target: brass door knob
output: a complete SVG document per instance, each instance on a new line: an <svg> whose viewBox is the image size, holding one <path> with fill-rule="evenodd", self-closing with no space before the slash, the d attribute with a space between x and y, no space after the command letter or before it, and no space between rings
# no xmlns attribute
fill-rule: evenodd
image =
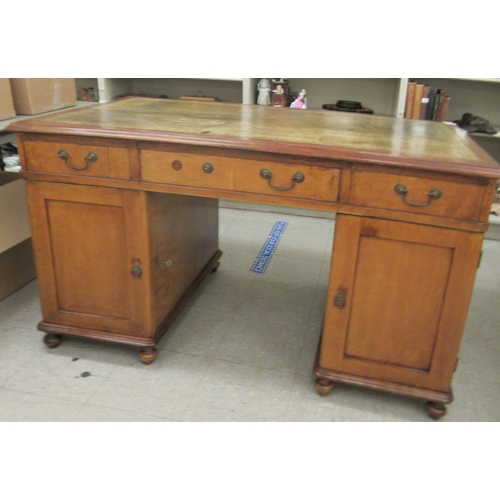
<svg viewBox="0 0 500 500"><path fill-rule="evenodd" d="M141 266L137 265L134 265L132 268L131 273L134 278L140 278L142 274L142 270Z"/></svg>
<svg viewBox="0 0 500 500"><path fill-rule="evenodd" d="M344 293L340 293L336 295L334 299L334 304L337 308L341 309L345 307L346 299L346 294Z"/></svg>

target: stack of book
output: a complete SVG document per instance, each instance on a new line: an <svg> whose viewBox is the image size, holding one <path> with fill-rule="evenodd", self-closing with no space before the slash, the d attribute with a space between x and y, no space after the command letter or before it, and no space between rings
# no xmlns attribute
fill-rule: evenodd
<svg viewBox="0 0 500 500"><path fill-rule="evenodd" d="M446 95L445 90L442 89L432 90L430 86L422 83L410 81L407 88L405 112L404 117L410 119L416 119L438 121L442 122L446 120L447 115L450 102L450 97Z"/></svg>

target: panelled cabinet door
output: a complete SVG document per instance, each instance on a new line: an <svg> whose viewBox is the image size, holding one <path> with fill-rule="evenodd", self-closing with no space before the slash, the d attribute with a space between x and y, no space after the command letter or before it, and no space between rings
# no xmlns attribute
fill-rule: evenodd
<svg viewBox="0 0 500 500"><path fill-rule="evenodd" d="M377 219L339 215L336 222L336 231L330 279L330 288L319 362L321 368L372 380L402 384L445 392L449 391L478 262L483 235L469 232Z"/></svg>
<svg viewBox="0 0 500 500"><path fill-rule="evenodd" d="M114 332L127 335L145 336L148 328L149 316L150 290L148 278L150 271L146 212L146 193L134 191L74 185L28 181L27 186L38 277L40 285L44 322L93 330Z"/></svg>

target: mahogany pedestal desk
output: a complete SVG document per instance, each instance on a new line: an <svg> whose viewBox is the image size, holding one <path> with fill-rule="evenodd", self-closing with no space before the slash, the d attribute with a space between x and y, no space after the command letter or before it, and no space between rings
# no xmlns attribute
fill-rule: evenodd
<svg viewBox="0 0 500 500"><path fill-rule="evenodd" d="M155 346L197 286L218 264L218 198L337 212L324 326L315 366L317 392L325 396L338 381L425 399L428 415L438 419L452 400L451 384L491 204L500 166L457 127L434 122L334 112L140 98L129 98L17 122L9 127L17 135L26 186L43 317L39 327L49 348L58 346L63 335L78 336L138 346L141 361L151 363L157 355Z"/></svg>

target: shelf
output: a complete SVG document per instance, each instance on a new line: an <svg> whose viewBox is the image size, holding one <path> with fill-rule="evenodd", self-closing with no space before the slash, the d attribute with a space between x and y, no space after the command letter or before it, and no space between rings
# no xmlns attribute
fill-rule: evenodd
<svg viewBox="0 0 500 500"><path fill-rule="evenodd" d="M448 78L448 80L460 80L474 82L482 82L495 83L500 84L500 78L497 79L489 78Z"/></svg>
<svg viewBox="0 0 500 500"><path fill-rule="evenodd" d="M98 84L99 98L100 102L106 102L112 100L118 95L132 93L141 93L155 95L166 95L170 98L176 99L182 96L202 94L208 97L217 97L226 102L231 102L249 104L255 103L255 91L256 81L246 78L152 78L98 78Z"/></svg>
<svg viewBox="0 0 500 500"><path fill-rule="evenodd" d="M475 133L471 133L470 135L475 138L495 139L499 139L500 138L500 126L496 125L497 126L493 125L492 126L494 129L499 131L495 134Z"/></svg>

